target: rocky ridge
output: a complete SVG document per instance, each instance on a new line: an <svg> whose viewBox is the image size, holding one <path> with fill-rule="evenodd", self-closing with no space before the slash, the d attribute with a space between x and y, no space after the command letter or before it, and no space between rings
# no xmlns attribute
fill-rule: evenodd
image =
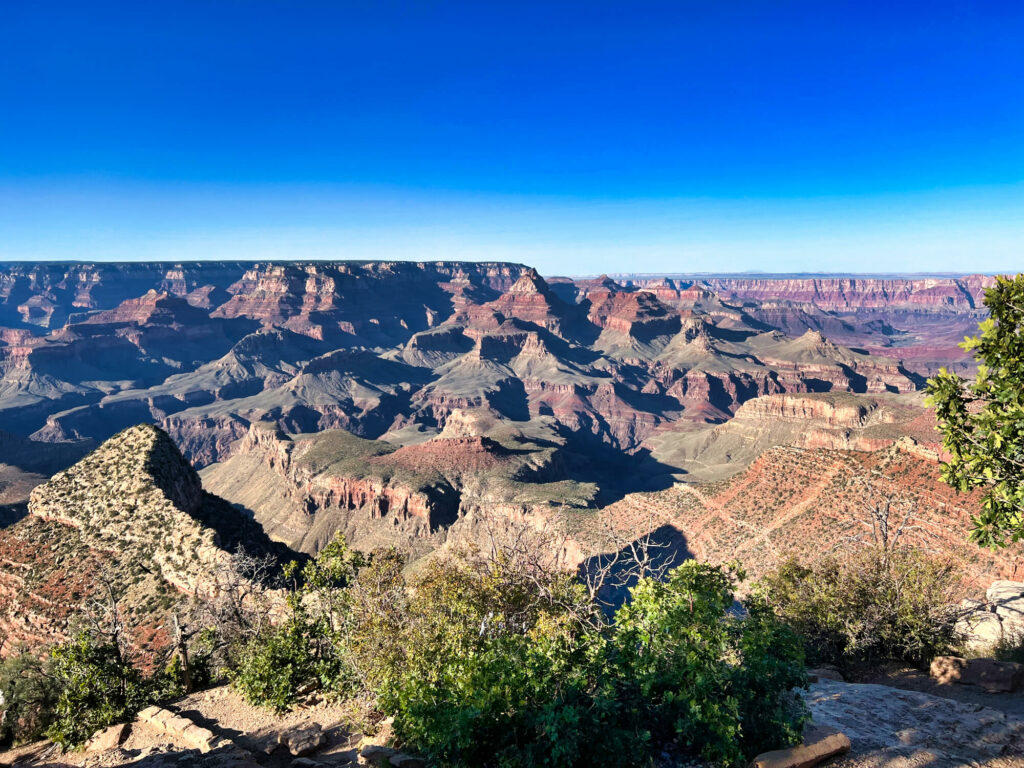
<svg viewBox="0 0 1024 768"><path fill-rule="evenodd" d="M150 425L140 425L115 436L67 470L59 472L31 492L27 517L0 532L0 593L5 607L0 616L0 629L10 642L8 647L45 638L47 643L64 638L93 597L103 603L110 593L117 600L138 649L149 652L167 643L166 613L182 595L204 595L214 588L211 574L226 566L232 552L241 547L254 554L269 553L284 559L284 549L271 544L259 527L226 502L205 492L197 475L165 433Z"/></svg>

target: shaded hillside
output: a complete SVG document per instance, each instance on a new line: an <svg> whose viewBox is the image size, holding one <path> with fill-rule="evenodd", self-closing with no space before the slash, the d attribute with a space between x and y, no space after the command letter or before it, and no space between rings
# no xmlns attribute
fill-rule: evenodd
<svg viewBox="0 0 1024 768"><path fill-rule="evenodd" d="M69 466L88 452L94 445L88 440L71 443L52 443L32 440L0 430L0 529L20 519L27 513L27 504L31 490L45 481L50 475Z"/></svg>
<svg viewBox="0 0 1024 768"><path fill-rule="evenodd" d="M940 481L938 462L916 445L901 443L872 452L789 447L775 447L762 454L744 471L730 479L708 485L681 485L655 494L633 494L601 512L623 528L641 531L651 518L684 534L689 549L697 558L713 562L740 560L751 576L758 577L792 554L808 563L829 554L871 543L870 507L887 500L893 503L892 526L896 529L909 511L903 543L948 558L963 577L965 593L983 591L993 579L1013 577L1020 547L994 552L983 550L967 540L971 517L977 508L977 497L960 495Z"/></svg>
<svg viewBox="0 0 1024 768"><path fill-rule="evenodd" d="M27 517L0 532L0 633L11 643L50 642L64 638L76 620L97 601L103 604L111 589L136 645L149 651L167 644L167 613L183 595L204 593L211 585L210 574L226 565L231 552L242 546L251 553L286 554L282 547L271 544L259 527L222 500L203 491L198 476L164 432L145 424L119 433L69 469L58 473L32 491Z"/></svg>

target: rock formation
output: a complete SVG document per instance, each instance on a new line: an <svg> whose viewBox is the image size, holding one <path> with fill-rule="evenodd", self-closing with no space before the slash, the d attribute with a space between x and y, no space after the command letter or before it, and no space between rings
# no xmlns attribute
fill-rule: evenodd
<svg viewBox="0 0 1024 768"><path fill-rule="evenodd" d="M722 422L753 396L789 392L906 392L921 383L893 358L895 346L880 356L840 346L844 338L862 343L857 319L806 326L772 322L761 306L722 284L654 280L643 290L609 280L548 283L529 266L496 263L337 262L308 264L185 263L181 264L0 265L0 416L8 430L48 442L102 439L141 421L162 425L199 466L227 458L235 441L254 423L269 422L290 433L340 428L371 439L409 429L441 432L454 411L484 408L516 423L547 416L625 454L636 453L650 434L676 422ZM870 295L872 311L900 313L929 305L941 291L918 287L914 281L893 281ZM956 312L975 322L979 288L972 283L963 300L939 302L943 319ZM830 294L794 288L796 298ZM838 298L814 311L838 312Z"/></svg>
<svg viewBox="0 0 1024 768"><path fill-rule="evenodd" d="M212 587L211 574L226 566L231 553L242 547L251 553L273 553L283 558L284 550L271 544L257 525L222 500L204 492L198 476L165 433L155 427L143 424L118 434L72 466L32 490L26 518L0 532L0 605L0 631L11 643L52 642L64 638L94 599L104 602L110 594L115 597L136 645L145 652L157 649L169 642L166 614L181 595L204 595Z"/></svg>

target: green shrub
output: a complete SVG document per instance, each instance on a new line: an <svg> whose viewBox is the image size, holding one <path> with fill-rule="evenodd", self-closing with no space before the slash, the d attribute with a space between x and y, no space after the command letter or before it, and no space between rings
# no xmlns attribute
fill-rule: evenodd
<svg viewBox="0 0 1024 768"><path fill-rule="evenodd" d="M123 657L118 644L92 632L84 631L67 643L53 647L51 654L49 672L60 692L53 713L53 720L48 731L49 738L65 747L75 746L83 742L99 729L121 722L131 720L138 711L152 702L155 680L145 680L137 669Z"/></svg>
<svg viewBox="0 0 1024 768"><path fill-rule="evenodd" d="M278 711L285 711L294 703L299 689L304 685L318 680L317 665L308 635L301 623L295 620L289 620L284 624L265 631L245 644L233 662L229 675L234 685L250 703L266 706Z"/></svg>
<svg viewBox="0 0 1024 768"><path fill-rule="evenodd" d="M33 654L22 652L0 662L0 744L14 744L28 742L43 738L52 721L53 712L59 693L56 682L47 672L45 663Z"/></svg>
<svg viewBox="0 0 1024 768"><path fill-rule="evenodd" d="M723 568L690 561L671 572L665 583L646 578L631 590L632 598L615 616L614 636L621 672L619 697L627 702L638 728L648 728L657 743L676 740L690 750L717 763L737 766L760 751L797 742L806 715L803 705L790 691L806 684L801 646L796 634L780 623L760 599L746 602L746 616L733 610L733 588L737 574Z"/></svg>
<svg viewBox="0 0 1024 768"><path fill-rule="evenodd" d="M286 569L285 576L293 584L288 596L289 617L284 622L261 632L236 649L229 665L228 676L249 702L283 712L295 703L301 689L308 685L340 693L352 690L354 680L344 652L342 637L346 616L344 588L364 563L362 556L348 548L340 536L300 569L294 562Z"/></svg>
<svg viewBox="0 0 1024 768"><path fill-rule="evenodd" d="M791 559L760 582L759 591L765 601L804 638L808 658L815 663L823 662L844 665L854 661L899 660L921 665L935 656L957 649L958 639L955 628L958 612L955 606L956 575L951 566L919 551L902 548L884 550L878 547L868 547L842 558L828 557L808 568Z"/></svg>
<svg viewBox="0 0 1024 768"><path fill-rule="evenodd" d="M544 560L543 550L514 535L512 545L483 557L471 550L431 560L415 577L407 580L405 559L391 550L364 557L351 552L340 539L301 569L289 569L288 619L240 646L230 677L249 701L283 710L295 704L299 690L311 682L341 694L353 693L358 680L383 712L394 716L394 735L401 744L442 766L572 766L607 763L609 754L635 765L648 765L663 748L698 755L726 766L742 765L756 753L796 741L807 712L794 690L806 683L801 642L761 599L735 604L736 571L689 562L672 572L665 583L645 577L631 590L631 600L609 619L575 574Z"/></svg>
<svg viewBox="0 0 1024 768"><path fill-rule="evenodd" d="M394 715L395 734L405 744L444 765L572 766L606 762L609 754L627 755L634 764L648 764L655 750L671 743L724 765L739 765L763 748L784 746L796 740L806 711L790 690L805 683L799 640L762 603L752 603L746 616L733 610L733 572L689 562L672 572L666 583L644 578L632 589L632 600L605 623L577 579L562 572L521 573L518 564L448 560L433 563L410 588L407 619L390 629L404 651L390 655L397 667L377 676L381 707Z"/></svg>

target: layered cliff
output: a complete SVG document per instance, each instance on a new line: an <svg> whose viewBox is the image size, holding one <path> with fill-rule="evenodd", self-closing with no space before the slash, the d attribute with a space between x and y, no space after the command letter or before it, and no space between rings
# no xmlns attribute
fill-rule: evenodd
<svg viewBox="0 0 1024 768"><path fill-rule="evenodd" d="M570 479L557 432L533 424L531 436L507 427L499 419L459 411L452 422L463 426L452 433L399 446L382 440L366 440L339 429L306 435L288 435L268 425L255 424L235 448L231 458L203 469L203 485L236 504L247 509L272 537L302 551L315 552L339 531L361 549L397 543L418 555L430 552L446 540L452 527L471 510L485 504L524 514L540 508L593 506L595 486ZM473 434L481 426L492 435Z"/></svg>
<svg viewBox="0 0 1024 768"><path fill-rule="evenodd" d="M957 346L964 336L972 333L986 314L983 304L984 290L993 284L992 276L972 275L961 277L884 277L774 276L769 277L721 276L682 277L622 276L623 282L657 292L668 301L685 305L684 294L700 287L741 308L751 319L791 335L799 335L810 329L821 332L840 344L861 347L873 353L900 359L906 367L922 375L932 375L941 365L970 370L970 358Z"/></svg>
<svg viewBox="0 0 1024 768"><path fill-rule="evenodd" d="M498 263L323 262L319 263L0 265L0 415L7 430L45 442L101 440L142 421L165 429L199 467L227 459L253 424L267 423L290 434L342 429L370 440L400 434L438 435L456 411L483 409L512 424L548 419L594 445L628 456L644 452L645 441L675 424L722 423L751 398L772 394L818 392L903 393L921 386L921 374L961 351L947 348L980 317L976 300L984 280L961 281L963 300L940 300L947 283L912 280L807 282L764 281L592 280L547 282L529 266ZM841 308L863 299L871 318Z"/></svg>
<svg viewBox="0 0 1024 768"><path fill-rule="evenodd" d="M731 476L743 470L765 451L777 446L791 446L829 450L876 451L898 444L937 460L940 445L933 412L926 408L920 394L893 395L889 394L859 395L842 393L767 394L745 402L728 422L697 429L683 425L670 426L648 438L646 444L656 459L678 469L678 476L688 482L709 482Z"/></svg>

